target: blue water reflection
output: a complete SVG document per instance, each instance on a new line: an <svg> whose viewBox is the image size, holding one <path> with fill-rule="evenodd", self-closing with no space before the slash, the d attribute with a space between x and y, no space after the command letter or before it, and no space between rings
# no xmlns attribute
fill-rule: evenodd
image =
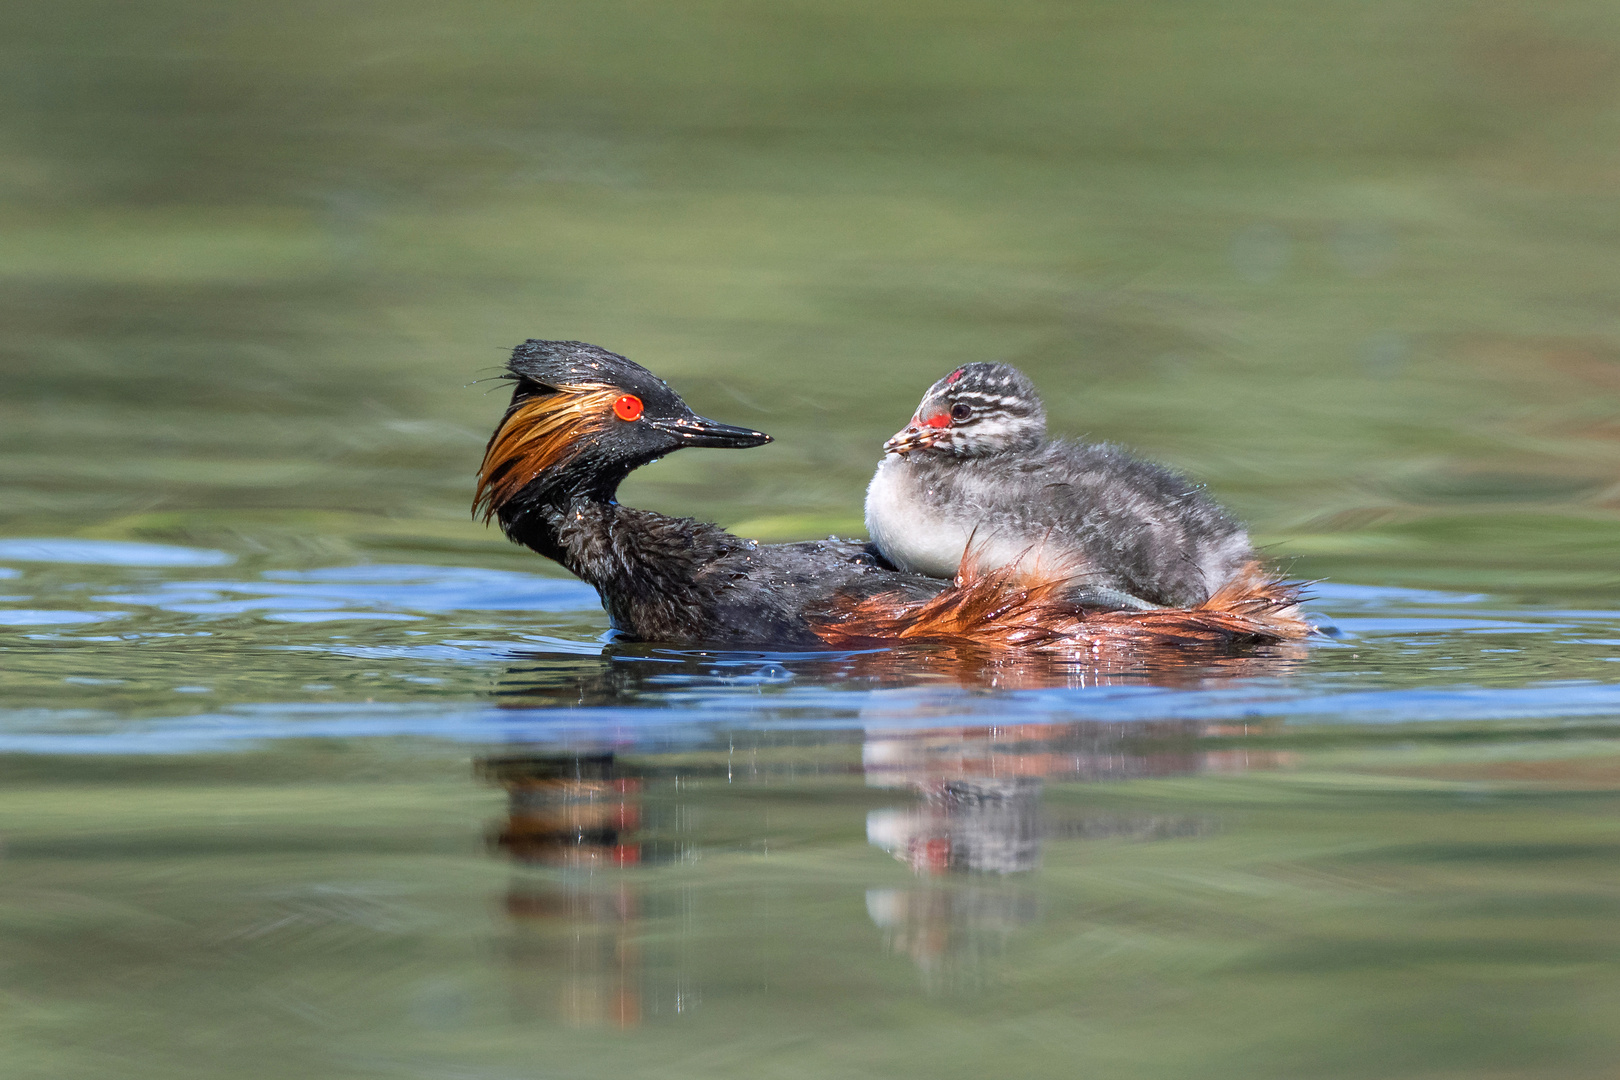
<svg viewBox="0 0 1620 1080"><path fill-rule="evenodd" d="M374 564L307 571L267 571L256 581L171 581L150 592L109 594L93 598L108 603L149 605L170 612L202 615L253 612L283 612L266 617L288 619L286 612L342 612L353 617L396 617L402 612L509 611L567 611L596 606L596 592L582 582L477 568Z"/></svg>
<svg viewBox="0 0 1620 1080"><path fill-rule="evenodd" d="M233 555L222 551L111 540L49 538L0 539L0 561L10 561L136 567L200 567L228 565L236 561ZM0 576L10 576L11 572L0 572Z"/></svg>
<svg viewBox="0 0 1620 1080"><path fill-rule="evenodd" d="M616 642L606 630L593 591L579 582L535 574L464 567L376 564L265 571L232 579L187 577L190 569L212 565L213 552L167 547L160 563L149 545L94 544L100 560L95 590L21 570L13 575L25 594L0 602L0 623L26 644L18 668L80 695L0 709L0 751L170 753L293 737L423 736L472 743L592 741L618 746L691 742L723 729L900 730L952 725L1167 721L1201 723L1385 724L1394 722L1557 721L1620 715L1620 684L1607 677L1620 640L1620 612L1511 607L1484 595L1323 584L1313 605L1338 634L1303 648L1256 650L1240 655L1179 654L1171 665L1102 668L1068 658L1005 659L880 650L807 653L669 648ZM136 708L108 707L91 687L139 685L139 672L102 680L108 657L134 649L158 666L160 686ZM181 672L169 661L186 638L226 650L217 677L195 662ZM75 542L29 541L16 549L78 566L87 552ZM274 639L238 628L243 619L286 624ZM215 690L246 671L258 693ZM395 700L378 700L381 685L404 687Z"/></svg>

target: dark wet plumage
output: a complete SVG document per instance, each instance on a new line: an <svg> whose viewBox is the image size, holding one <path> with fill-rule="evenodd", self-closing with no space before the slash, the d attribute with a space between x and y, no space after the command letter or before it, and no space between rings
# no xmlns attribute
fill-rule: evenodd
<svg viewBox="0 0 1620 1080"><path fill-rule="evenodd" d="M638 396L646 411L634 422L607 415L578 417L564 461L485 461L479 499L511 539L551 558L597 589L615 627L642 640L815 646L822 644L808 616L833 610L836 597L863 598L893 592L918 601L941 593L949 583L885 568L863 542L834 540L762 546L709 523L623 507L614 498L618 486L633 469L687 445L750 447L770 440L766 435L701 419L662 380L625 358L586 343L529 340L515 350L508 368L516 383L512 404L490 447L493 452L508 421L525 410L566 409L571 398L614 392ZM500 479L516 467L521 482L502 502L487 497Z"/></svg>

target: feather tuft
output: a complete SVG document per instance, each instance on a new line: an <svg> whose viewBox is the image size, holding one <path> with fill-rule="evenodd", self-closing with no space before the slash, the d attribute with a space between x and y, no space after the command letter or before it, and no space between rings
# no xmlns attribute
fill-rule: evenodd
<svg viewBox="0 0 1620 1080"><path fill-rule="evenodd" d="M517 493L546 471L558 468L575 459L593 436L606 428L614 400L623 392L615 387L602 385L567 385L548 388L551 392L513 402L490 439L478 475L472 513L487 523Z"/></svg>
<svg viewBox="0 0 1620 1080"><path fill-rule="evenodd" d="M827 644L837 647L857 647L897 641L976 646L993 649L1074 652L1094 652L1162 646L1263 645L1303 639L1313 632L1298 612L1304 585L1271 577L1253 562L1206 601L1192 608L1146 610L1101 610L1083 607L1069 598L1074 578L1061 567L1037 567L1026 573L1018 562L982 571L968 552L951 587L927 601L910 601L895 593L846 602L817 625L814 632Z"/></svg>

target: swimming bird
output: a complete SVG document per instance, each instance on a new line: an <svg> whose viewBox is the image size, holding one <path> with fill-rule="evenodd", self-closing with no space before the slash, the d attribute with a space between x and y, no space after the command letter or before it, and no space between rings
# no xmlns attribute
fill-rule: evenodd
<svg viewBox="0 0 1620 1080"><path fill-rule="evenodd" d="M980 573L968 562L951 581L895 567L862 541L840 540L765 545L732 534L714 524L621 506L615 492L631 471L683 447L748 448L771 442L769 434L700 417L665 382L625 357L583 342L530 340L516 347L506 369L514 387L511 402L489 442L480 468L473 512L497 521L508 538L556 561L596 589L615 628L630 637L650 641L794 647L939 640L985 647L1090 648L1099 644L1260 642L1302 636L1304 625L1292 615L1292 587L1256 577L1192 611L1092 613L1067 598L1068 581L1004 569Z"/></svg>
<svg viewBox="0 0 1620 1080"><path fill-rule="evenodd" d="M1019 563L1069 575L1075 601L1102 608L1194 608L1252 571L1257 558L1245 530L1195 484L1169 470L1134 457L1118 446L1047 439L1045 409L1032 382L1020 370L1002 363L971 363L949 373L929 387L907 427L888 440L867 492L865 514L869 534L885 558L898 569L942 578L954 576L968 551L985 571Z"/></svg>

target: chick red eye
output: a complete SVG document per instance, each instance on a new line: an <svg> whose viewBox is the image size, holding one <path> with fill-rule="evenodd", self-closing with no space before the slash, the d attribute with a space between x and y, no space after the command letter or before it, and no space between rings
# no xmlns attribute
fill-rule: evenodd
<svg viewBox="0 0 1620 1080"><path fill-rule="evenodd" d="M636 396L627 394L620 397L613 403L613 412L620 419L626 421L635 421L642 415L644 407L642 401Z"/></svg>
<svg viewBox="0 0 1620 1080"><path fill-rule="evenodd" d="M950 415L953 420L959 422L967 420L972 414L972 410L970 406L964 403L958 403L952 406Z"/></svg>

